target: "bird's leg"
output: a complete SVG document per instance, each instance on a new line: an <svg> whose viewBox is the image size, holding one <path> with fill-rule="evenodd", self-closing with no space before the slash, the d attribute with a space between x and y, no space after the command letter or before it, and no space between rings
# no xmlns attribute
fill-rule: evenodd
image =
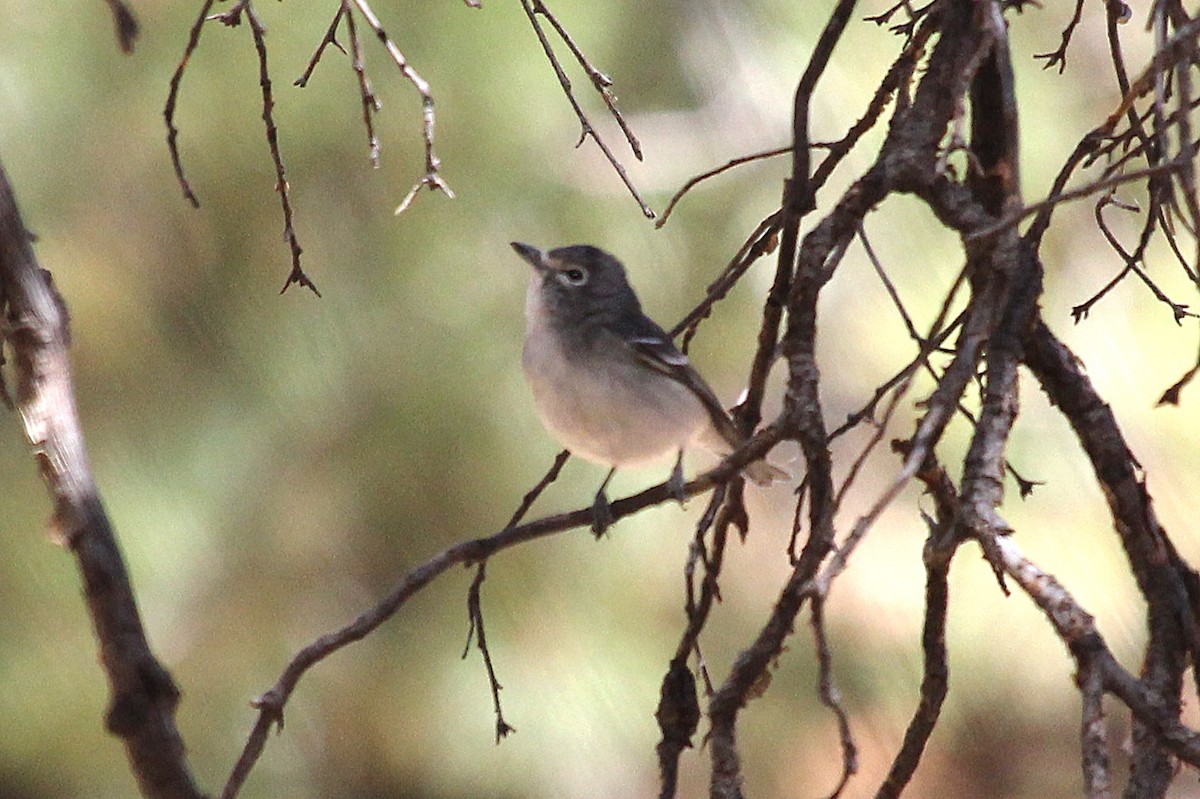
<svg viewBox="0 0 1200 799"><path fill-rule="evenodd" d="M673 498L683 505L687 497L685 489L685 480L682 466L683 452L682 448L678 454L677 459L667 482L667 489Z"/></svg>
<svg viewBox="0 0 1200 799"><path fill-rule="evenodd" d="M612 467L596 493L592 506L592 530L597 540L604 534L613 521L611 508L606 493L606 488L617 468Z"/></svg>

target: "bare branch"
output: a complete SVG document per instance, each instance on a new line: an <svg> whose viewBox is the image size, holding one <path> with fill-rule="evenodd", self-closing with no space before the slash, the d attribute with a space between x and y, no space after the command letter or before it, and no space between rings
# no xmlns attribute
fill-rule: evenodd
<svg viewBox="0 0 1200 799"><path fill-rule="evenodd" d="M655 223L655 228L661 228L667 221L678 202L694 187L705 180L719 175L735 167L761 160L767 159L792 152L792 146L776 148L731 159L723 165L711 169L692 177L672 196L660 217Z"/></svg>
<svg viewBox="0 0 1200 799"><path fill-rule="evenodd" d="M574 94L571 82L555 53L546 34L537 18L539 14L546 16L581 61L594 83L601 77L607 81L603 74L591 68L562 28L540 0L521 0L522 6L547 57L550 61L561 86L581 124L581 132L577 147L589 137L595 142L639 205L644 215L649 219L654 219L655 213L643 199L629 177L624 167L594 128ZM640 158L640 147L617 112L611 101L609 107L617 117L634 153ZM601 87L600 83L595 83L608 103L607 86Z"/></svg>
<svg viewBox="0 0 1200 799"><path fill-rule="evenodd" d="M496 721L495 732L497 745L510 733L517 731L505 721L501 707L500 694L502 687L497 678L486 638L482 608L481 593L482 584L486 578L486 560L480 562L468 593L468 613L470 626L467 637L467 642L462 655L464 660L468 655L473 638L483 658L489 681Z"/></svg>
<svg viewBox="0 0 1200 799"><path fill-rule="evenodd" d="M1102 191L1159 174L1171 173L1179 168L1178 163L1173 160L1120 175L1098 180L1076 189L1059 193L1036 203L1024 206L1005 217L987 226L971 232L967 236L968 241L974 242L989 238L1012 228L1025 218L1047 208L1053 207L1065 202L1092 196Z"/></svg>
<svg viewBox="0 0 1200 799"><path fill-rule="evenodd" d="M48 272L39 266L5 171L0 166L0 292L4 305L4 338L11 350L16 404L54 506L51 526L58 540L74 554L82 579L85 602L99 646L98 660L110 687L110 702L104 722L108 731L122 740L141 793L149 799L202 799L188 767L184 745L174 721L179 692L169 672L157 661L147 641L128 574L112 526L104 510L89 460L76 408L69 356L70 335L67 309Z"/></svg>
<svg viewBox="0 0 1200 799"><path fill-rule="evenodd" d="M1050 69L1057 65L1059 74L1064 72L1067 62L1066 54L1073 34L1082 17L1084 0L1077 0L1072 18L1062 32L1060 46L1054 51L1035 55L1034 58L1044 60L1043 69Z"/></svg>
<svg viewBox="0 0 1200 799"><path fill-rule="evenodd" d="M333 46L344 54L348 53L337 38L337 30L343 18L349 14L348 0L344 0L339 6L324 36L318 45L305 70L292 84L301 88L306 87L316 67L328 46Z"/></svg>
<svg viewBox="0 0 1200 799"><path fill-rule="evenodd" d="M616 105L616 99L610 89L614 82L610 77L593 66L565 28L548 8L542 0L533 0L533 8L540 15L546 18L572 53L591 81L595 89L600 95L620 128L637 160L644 160L640 143Z"/></svg>
<svg viewBox="0 0 1200 799"><path fill-rule="evenodd" d="M842 793L851 778L858 770L858 759L857 748L850 729L849 716L843 705L840 694L833 682L832 667L832 658L824 622L824 598L814 597L810 605L811 611L811 619L818 665L818 695L822 703L833 712L837 722L842 756L842 770L838 783L827 799L837 799Z"/></svg>
<svg viewBox="0 0 1200 799"><path fill-rule="evenodd" d="M353 15L350 11L349 4L352 0L343 0L342 8L345 14L347 29L351 44L352 66L359 83L364 126L367 134L370 160L373 167L378 168L380 164L380 143L374 129L373 114L381 111L381 104L375 95L365 68L364 58Z"/></svg>
<svg viewBox="0 0 1200 799"><path fill-rule="evenodd" d="M223 799L235 798L261 755L271 730L282 726L284 707L301 679L309 669L332 654L366 636L390 618L414 595L453 566L461 564L478 564L511 547L576 528L590 529L593 519L591 506L570 512L544 517L527 523L507 526L490 537L463 541L437 554L399 579L390 592L376 605L342 628L323 635L304 648L291 660L274 686L253 702L260 713L221 795ZM766 428L711 470L686 483L682 493L687 497L696 496L736 478L747 464L760 459L781 437L778 429ZM665 482L634 495L611 502L613 522L646 508L678 499Z"/></svg>
<svg viewBox="0 0 1200 799"><path fill-rule="evenodd" d="M188 64L198 45L201 33L215 0L205 0L190 30L188 41L183 54L171 78L169 91L163 114L167 130L167 143L176 177L188 202L194 207L199 208L199 201L185 175L177 142L179 132L174 123L176 108L182 79Z"/></svg>
<svg viewBox="0 0 1200 799"><path fill-rule="evenodd" d="M250 26L259 64L259 80L262 97L263 117L268 145L276 175L276 190L279 195L284 219L284 238L291 252L292 268L281 290L281 294L293 284L298 284L309 289L317 296L321 296L317 288L301 267L301 256L302 250L294 229L293 212L290 199L290 188L286 175L278 140L278 129L274 120L274 99L271 79L269 73L265 40L265 30L250 0L242 0L229 12L236 21L238 11L244 7ZM224 23L236 25L237 21Z"/></svg>
<svg viewBox="0 0 1200 799"><path fill-rule="evenodd" d="M435 108L430 86L414 69L392 39L387 34L366 0L351 0L367 22L394 61L404 77L411 83L422 97L423 134L425 153L425 173L400 203L394 213L399 216L410 206L422 188L440 191L452 200L455 194L439 173L441 163L434 150Z"/></svg>
<svg viewBox="0 0 1200 799"><path fill-rule="evenodd" d="M949 669L945 637L948 608L948 571L959 542L958 536L956 494L948 476L934 458L929 457L923 465L919 477L926 485L938 508L936 520L929 520L930 534L925 546L923 558L926 571L925 612L922 639L924 662L918 705L906 730L903 743L896 755L885 779L876 793L876 799L897 799L911 780L940 716L940 711L948 691Z"/></svg>

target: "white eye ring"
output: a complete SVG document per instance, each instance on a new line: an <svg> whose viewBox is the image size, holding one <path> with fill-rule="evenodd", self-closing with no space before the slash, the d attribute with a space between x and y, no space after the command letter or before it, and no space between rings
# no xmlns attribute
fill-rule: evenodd
<svg viewBox="0 0 1200 799"><path fill-rule="evenodd" d="M558 279L565 285L575 287L583 286L588 280L588 275L587 271L579 267L571 267L557 272Z"/></svg>

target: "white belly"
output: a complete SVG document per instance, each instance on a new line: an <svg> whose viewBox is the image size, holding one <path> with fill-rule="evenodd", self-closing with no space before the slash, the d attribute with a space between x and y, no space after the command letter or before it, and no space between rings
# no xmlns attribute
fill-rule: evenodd
<svg viewBox="0 0 1200 799"><path fill-rule="evenodd" d="M547 343L549 339L538 336L539 345L526 344L523 363L542 422L573 454L594 462L615 467L633 466L652 461L687 448L711 423L706 409L688 388L664 375L648 371L630 358L607 359L599 369L583 369Z"/></svg>

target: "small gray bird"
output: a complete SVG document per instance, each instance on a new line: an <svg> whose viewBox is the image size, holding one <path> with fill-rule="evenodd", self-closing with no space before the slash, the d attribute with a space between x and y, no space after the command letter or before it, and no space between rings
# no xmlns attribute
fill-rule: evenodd
<svg viewBox="0 0 1200 799"><path fill-rule="evenodd" d="M612 521L605 489L617 467L641 465L673 452L678 456L667 486L677 498L684 499L682 451L696 443L720 456L728 455L743 439L716 395L662 328L645 315L618 259L589 244L569 246L547 251L515 241L510 246L534 268L526 300L527 325L522 364L543 423L572 454L611 468L593 500L593 530L599 537ZM761 486L789 475L763 460L745 466L744 475Z"/></svg>

